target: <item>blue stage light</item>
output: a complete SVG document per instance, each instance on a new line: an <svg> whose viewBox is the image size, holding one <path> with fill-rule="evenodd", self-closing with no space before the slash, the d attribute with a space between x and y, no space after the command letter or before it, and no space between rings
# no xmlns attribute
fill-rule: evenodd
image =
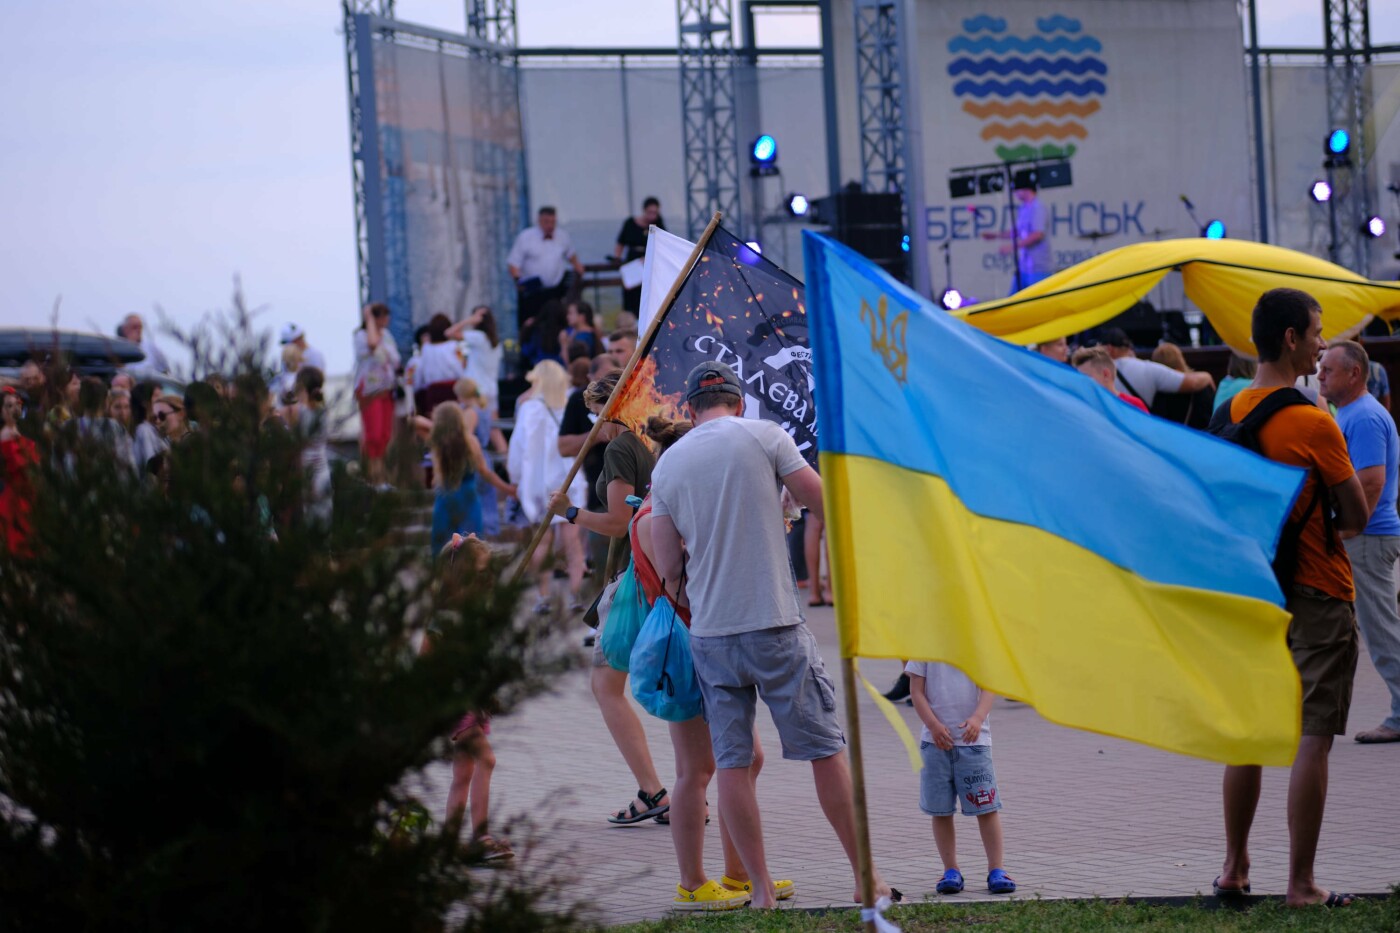
<svg viewBox="0 0 1400 933"><path fill-rule="evenodd" d="M757 165L765 165L773 163L776 159L777 153L777 145L775 139L770 135L765 134L758 137L754 142L751 148L751 161Z"/></svg>
<svg viewBox="0 0 1400 933"><path fill-rule="evenodd" d="M904 252L910 252L910 236L906 234L902 237L901 250Z"/></svg>
<svg viewBox="0 0 1400 933"><path fill-rule="evenodd" d="M1227 234L1226 226L1223 221L1216 219L1212 219L1203 227L1202 236L1208 239L1212 239L1217 240L1226 238Z"/></svg>
<svg viewBox="0 0 1400 933"><path fill-rule="evenodd" d="M1349 132L1345 129L1338 128L1331 131L1326 140L1327 151L1334 156L1343 156L1347 154L1351 144Z"/></svg>

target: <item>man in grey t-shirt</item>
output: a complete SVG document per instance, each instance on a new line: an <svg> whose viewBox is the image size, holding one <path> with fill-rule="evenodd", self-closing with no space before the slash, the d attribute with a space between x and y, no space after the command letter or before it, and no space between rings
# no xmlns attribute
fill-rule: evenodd
<svg viewBox="0 0 1400 933"><path fill-rule="evenodd" d="M1117 375L1118 392L1138 396L1150 409L1158 393L1191 393L1215 386L1212 375L1203 371L1182 372L1150 360L1143 360L1137 357L1130 339L1124 330L1114 327L1102 331L1100 342L1114 359Z"/></svg>
<svg viewBox="0 0 1400 933"><path fill-rule="evenodd" d="M823 516L820 478L800 455L791 437L773 422L743 419L743 391L733 370L719 362L696 365L687 378L687 402L695 427L659 461L652 482L652 534L657 569L669 593L692 607L691 645L719 775L721 815L750 877L753 907L773 907L777 901L767 865L752 772L756 698L761 695L778 729L785 759L810 761L823 810L844 847L859 882L850 773L836 707L835 689L801 614L785 541L780 488L784 486L819 519ZM884 897L892 890L876 877L876 892ZM672 798L673 809L692 804Z"/></svg>

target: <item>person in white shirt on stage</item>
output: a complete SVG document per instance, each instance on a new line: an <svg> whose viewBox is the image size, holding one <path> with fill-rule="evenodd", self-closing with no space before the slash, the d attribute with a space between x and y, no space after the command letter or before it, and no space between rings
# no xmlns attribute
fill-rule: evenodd
<svg viewBox="0 0 1400 933"><path fill-rule="evenodd" d="M564 299L568 286L566 276L571 269L580 279L585 272L567 232L557 226L557 210L549 205L539 208L536 225L521 231L516 238L507 258L509 273L515 281L519 295L518 322L522 329L525 322L531 318L546 301L556 298Z"/></svg>

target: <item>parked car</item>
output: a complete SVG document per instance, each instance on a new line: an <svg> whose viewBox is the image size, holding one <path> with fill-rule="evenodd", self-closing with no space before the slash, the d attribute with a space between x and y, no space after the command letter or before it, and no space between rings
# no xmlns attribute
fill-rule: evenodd
<svg viewBox="0 0 1400 933"><path fill-rule="evenodd" d="M141 361L146 356L137 343L115 336L44 328L0 327L0 376L15 377L23 364L31 359L42 363L59 354L68 358L73 369L81 376L94 375L109 378L119 369Z"/></svg>

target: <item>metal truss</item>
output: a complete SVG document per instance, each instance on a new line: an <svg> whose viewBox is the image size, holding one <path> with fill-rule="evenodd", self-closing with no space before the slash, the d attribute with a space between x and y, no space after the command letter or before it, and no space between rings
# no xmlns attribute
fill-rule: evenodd
<svg viewBox="0 0 1400 933"><path fill-rule="evenodd" d="M377 13L387 16L392 16L393 0L342 0L343 31L347 67L352 163L352 177L359 299L362 306L370 301L369 238L365 188L367 173L365 162L364 111L361 90L362 73L358 53L355 15L361 13Z"/></svg>
<svg viewBox="0 0 1400 933"><path fill-rule="evenodd" d="M1362 230L1370 211L1369 180L1370 173L1368 141L1366 135L1371 107L1369 72L1371 51L1367 0L1323 0L1328 131L1337 128L1347 129L1351 139L1351 167L1336 170L1332 209L1336 211L1333 251L1334 262L1359 274L1369 276L1369 240Z"/></svg>
<svg viewBox="0 0 1400 933"><path fill-rule="evenodd" d="M904 193L906 172L904 69L901 54L901 3L897 0L855 0L855 47L862 188L870 192Z"/></svg>
<svg viewBox="0 0 1400 933"><path fill-rule="evenodd" d="M467 0L467 34L494 44L514 49L518 46L516 12L516 0Z"/></svg>
<svg viewBox="0 0 1400 933"><path fill-rule="evenodd" d="M727 228L741 231L739 160L737 133L732 0L677 0L679 32L678 56L682 112L687 231L692 240L700 236L715 211L722 211Z"/></svg>

